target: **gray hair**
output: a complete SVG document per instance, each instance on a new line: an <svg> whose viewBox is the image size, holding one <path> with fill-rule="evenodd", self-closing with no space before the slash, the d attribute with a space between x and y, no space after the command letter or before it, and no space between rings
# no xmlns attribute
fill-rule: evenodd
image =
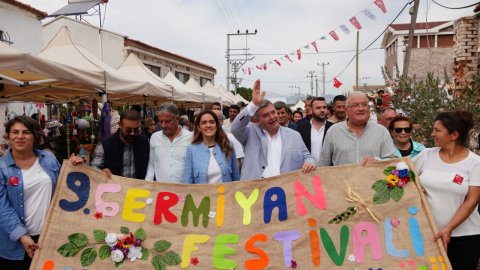
<svg viewBox="0 0 480 270"><path fill-rule="evenodd" d="M346 106L349 106L349 102L350 103L352 98L357 97L364 97L368 103L368 98L366 94L363 93L358 91L356 91L352 92L352 93L348 95L346 102Z"/></svg>
<svg viewBox="0 0 480 270"><path fill-rule="evenodd" d="M162 112L167 112L173 114L175 116L179 116L180 114L178 107L175 104L171 103L164 103L159 106L159 111L158 109L157 113Z"/></svg>
<svg viewBox="0 0 480 270"><path fill-rule="evenodd" d="M258 117L258 112L259 110L268 106L271 105L273 106L272 102L267 99L263 99L254 115L257 119Z"/></svg>

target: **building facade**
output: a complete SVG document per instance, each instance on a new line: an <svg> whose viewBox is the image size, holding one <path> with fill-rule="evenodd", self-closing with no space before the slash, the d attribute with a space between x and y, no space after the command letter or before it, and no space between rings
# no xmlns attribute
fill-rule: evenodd
<svg viewBox="0 0 480 270"><path fill-rule="evenodd" d="M455 34L453 21L440 21L438 22L416 23L408 72L409 76L415 77L421 80L425 79L428 73L432 73L442 79L444 79L445 72L449 78L452 78L454 71L454 36ZM398 73L402 74L404 63L405 53L407 44L410 24L392 24L385 33L382 42L382 47L385 51L385 67L389 73L393 76Z"/></svg>

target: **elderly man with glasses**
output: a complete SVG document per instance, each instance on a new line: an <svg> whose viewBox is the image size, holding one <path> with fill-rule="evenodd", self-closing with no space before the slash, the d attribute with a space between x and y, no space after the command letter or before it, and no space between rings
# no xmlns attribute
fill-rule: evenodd
<svg viewBox="0 0 480 270"><path fill-rule="evenodd" d="M148 140L141 132L141 116L139 112L135 110L129 109L124 112L120 117L119 128L116 133L102 140L97 144L91 166L102 170L110 178L112 174L132 178L145 179L149 157L149 144Z"/></svg>
<svg viewBox="0 0 480 270"><path fill-rule="evenodd" d="M365 94L358 92L354 92L347 97L346 106L347 120L333 125L326 134L322 148L320 162L320 166L334 166L348 164L360 163L364 164L369 161L388 158L395 158L393 142L387 129L381 125L373 121L369 121L370 115L369 101Z"/></svg>

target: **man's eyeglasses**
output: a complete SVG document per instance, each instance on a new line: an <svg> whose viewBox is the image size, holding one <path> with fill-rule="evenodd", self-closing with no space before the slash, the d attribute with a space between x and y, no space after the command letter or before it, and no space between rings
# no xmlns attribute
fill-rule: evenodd
<svg viewBox="0 0 480 270"><path fill-rule="evenodd" d="M413 128L394 128L394 131L399 134L403 132L401 131L405 131L405 133L411 133L412 129Z"/></svg>
<svg viewBox="0 0 480 270"><path fill-rule="evenodd" d="M129 128L125 128L124 130L126 134L133 134L131 133L135 134L139 134L141 131L141 129L135 129Z"/></svg>

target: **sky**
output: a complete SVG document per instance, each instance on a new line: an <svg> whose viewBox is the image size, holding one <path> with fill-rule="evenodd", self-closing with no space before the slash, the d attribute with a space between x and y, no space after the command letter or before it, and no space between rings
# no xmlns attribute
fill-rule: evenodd
<svg viewBox="0 0 480 270"><path fill-rule="evenodd" d="M326 93L335 95L345 91L355 84L355 61L347 65L355 54L356 42L356 30L348 20L355 15L362 26L360 32L359 46L361 50L378 38L359 58L359 72L360 84L384 84L381 68L384 64L384 51L380 48L384 29L400 14L394 23L410 23L410 16L407 11L413 4L400 13L408 1L404 0L382 0L388 12L384 13L370 0L172 0L110 0L101 8L104 15L104 28L143 42L161 49L193 59L216 68L215 86L226 85L226 60L227 34L244 33L257 31L257 35L230 35L230 49L248 49L249 58L254 58L244 64L245 74L241 71L237 74L241 81L240 87L252 87L256 78L262 81L262 89L270 93L285 95L299 92L303 94L311 94L311 80L309 74L313 74L315 95L315 78L318 79L319 94L323 93L321 64L325 62ZM418 14L417 22L445 21L473 15L473 8L454 10L440 7L431 0L421 0ZM19 0L50 14L67 4L67 0ZM462 7L478 2L473 0L434 0L438 3L451 7ZM344 84L338 89L334 89L332 80L335 76ZM375 16L375 20L370 19L362 12L367 7ZM343 24L348 27L351 32L348 36L338 27ZM328 33L334 29L340 38L337 42ZM303 47L316 40L318 53L311 47ZM98 17L91 17L91 23L98 26ZM255 66L263 66L266 62L268 70L258 70ZM302 51L301 59L297 60L297 49ZM293 62L281 58L287 53ZM238 55L244 50L231 50ZM273 62L279 59L281 67ZM248 67L252 69L252 74L248 75Z"/></svg>

